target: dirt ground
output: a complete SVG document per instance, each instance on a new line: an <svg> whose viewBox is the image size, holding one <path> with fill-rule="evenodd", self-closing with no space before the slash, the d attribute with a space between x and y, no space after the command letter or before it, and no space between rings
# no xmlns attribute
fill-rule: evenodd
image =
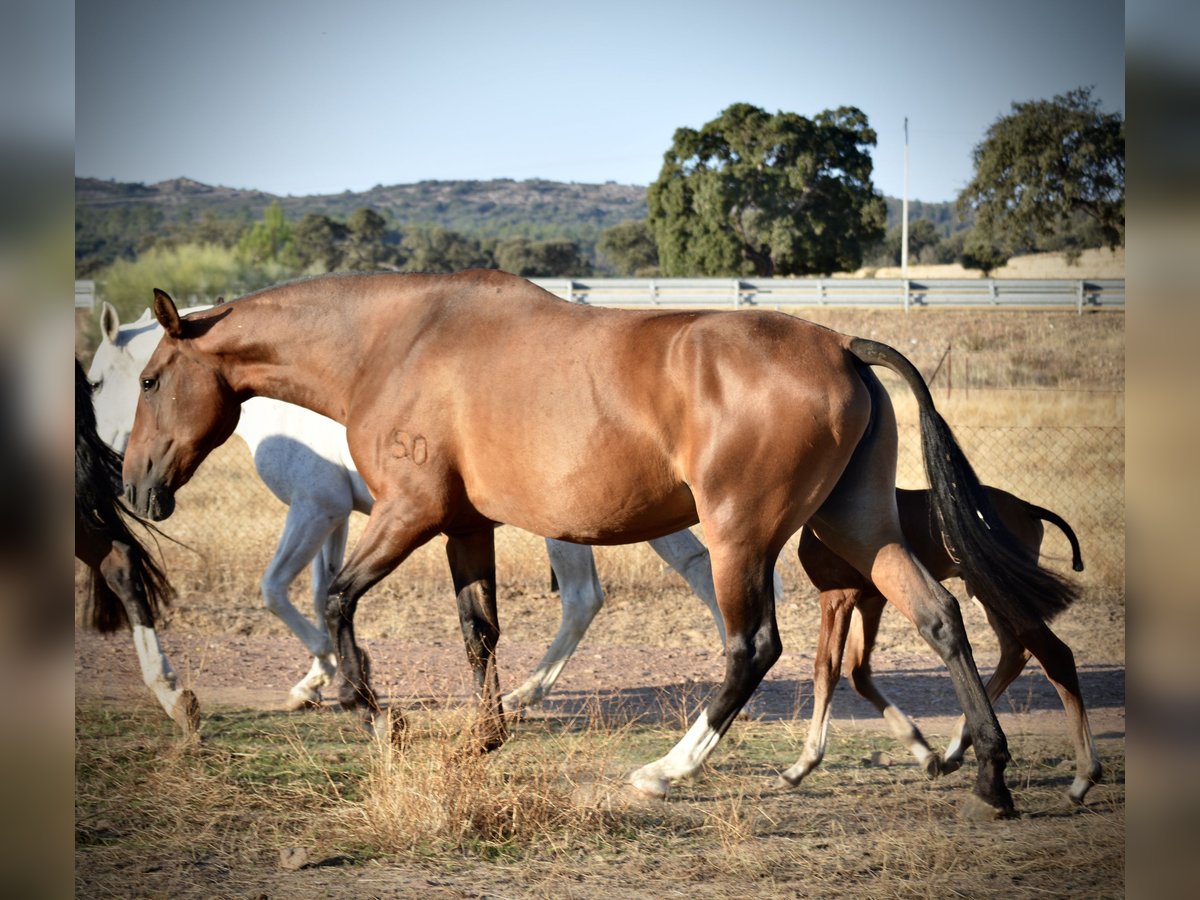
<svg viewBox="0 0 1200 900"><path fill-rule="evenodd" d="M319 864L292 872L270 860L264 868L222 870L210 878L194 867L157 862L141 871L108 868L92 856L77 854L77 883L82 895L412 897L621 896L740 896L737 879L685 884L651 866L630 871L576 872L578 883L562 884L555 873L474 863L450 869L379 859L366 865ZM629 719L678 721L680 696L702 702L720 683L725 662L706 610L682 588L659 589L651 598L618 587L608 591L608 601L537 717L567 717L599 704ZM183 683L195 691L203 708L281 709L288 689L308 668L303 649L259 608L179 610L160 638ZM385 608L362 607L360 638L371 654L376 684L386 703L415 707L467 701L470 686L451 598L433 604L415 592ZM1124 758L1125 692L1123 605L1118 602L1084 598L1091 607L1069 611L1058 632L1074 647L1091 724L1103 759ZM944 669L901 617L887 613L874 666L881 686L938 743L950 732L959 708ZM748 705L742 721L781 722L810 716L812 659L816 635L816 603L802 591L779 607L785 652ZM99 701L119 707L151 708L129 637L78 633L75 646L77 702ZM547 591L525 588L501 597L502 639L498 654L503 687L517 685L538 661L558 623L558 598ZM997 705L998 716L1011 742L1048 739L1065 746L1063 708L1050 684L1032 665ZM854 694L843 680L835 696L829 753L859 734L903 762L898 772L914 769L873 708ZM1085 820L1062 821L1060 786L1048 808L1028 810L1023 841L1089 825ZM839 828L867 811L826 790L808 794L806 816L827 817ZM782 867L754 889L761 896L803 896L803 878ZM872 788L871 802L913 802L927 784L910 773L909 781ZM964 614L984 670L995 660L981 615L966 604ZM1069 893L1098 895L1121 892L1118 884L1065 878L1056 885ZM1095 787L1093 799L1124 808L1123 774L1118 783ZM961 800L969 782L961 775L939 780L946 804ZM799 727L796 747L777 762L783 767L798 758L806 727ZM797 810L796 793L762 802ZM736 750L723 748L716 754L725 766L738 765ZM981 895L992 893L980 883L950 890ZM860 881L846 882L845 896L860 896ZM1059 765L1059 782L1073 764L1066 758ZM1008 882L994 893L1022 894ZM1045 890L1044 883L1031 877L1030 892ZM970 830L954 840L979 836Z"/></svg>

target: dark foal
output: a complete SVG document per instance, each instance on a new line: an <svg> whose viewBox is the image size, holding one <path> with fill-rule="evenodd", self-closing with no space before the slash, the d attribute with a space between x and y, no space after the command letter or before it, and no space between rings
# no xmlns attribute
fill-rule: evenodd
<svg viewBox="0 0 1200 900"><path fill-rule="evenodd" d="M814 710L805 750L799 762L780 776L786 784L796 785L819 764L824 754L833 691L843 665L854 689L877 707L897 737L905 742L931 777L958 769L971 739L962 717L944 759L931 749L916 725L876 687L871 674L870 657L886 600L876 587L822 543L810 529L803 530L799 546L800 563L819 590L822 623L814 666ZM1020 631L982 602L984 611L998 639L1002 656L986 687L993 703L1022 671L1032 653L1061 697L1076 752L1077 774L1067 794L1074 803L1081 803L1091 786L1099 780L1102 770L1089 726L1072 652L1044 622ZM952 557L941 537L928 491L897 490L897 500L902 528L914 554L937 580L963 576L962 566ZM996 488L986 488L995 510L1032 560L1037 561L1044 534L1043 521L1059 527L1070 543L1074 571L1084 569L1078 541L1068 523L1056 514ZM967 590L978 598L968 577Z"/></svg>

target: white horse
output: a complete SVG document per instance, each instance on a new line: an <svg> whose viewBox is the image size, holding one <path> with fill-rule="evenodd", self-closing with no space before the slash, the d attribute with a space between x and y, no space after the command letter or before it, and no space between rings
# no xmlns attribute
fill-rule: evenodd
<svg viewBox="0 0 1200 900"><path fill-rule="evenodd" d="M289 509L278 547L260 583L265 605L297 635L314 658L310 670L289 692L289 709L320 703L320 689L331 681L337 658L324 624L328 585L342 566L351 511L369 514L374 502L349 453L343 425L309 410L258 396L244 402L236 432L248 445L261 480ZM106 302L101 313L101 342L89 370L89 379L97 385L94 396L99 436L121 453L125 450L134 418L141 371L157 344L163 331L148 309L138 321L121 326L117 311ZM521 686L504 697L504 707L512 712L543 701L604 602L591 547L547 538L547 552L560 589L562 614L559 630L540 663ZM723 645L725 641L724 621L717 607L708 550L686 529L648 542L653 549L682 576L711 612ZM288 586L311 560L315 626L288 599ZM776 570L775 594L782 599L783 584ZM184 314L210 307L200 306L180 311Z"/></svg>

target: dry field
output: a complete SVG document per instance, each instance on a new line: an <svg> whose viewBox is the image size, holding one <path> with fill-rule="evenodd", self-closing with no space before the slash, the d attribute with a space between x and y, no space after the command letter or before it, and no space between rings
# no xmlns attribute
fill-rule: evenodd
<svg viewBox="0 0 1200 900"><path fill-rule="evenodd" d="M357 622L384 694L411 712L413 742L403 755L373 743L332 710L289 715L279 711L287 688L308 669L301 647L261 606L256 585L282 525L283 508L258 481L238 439L220 449L185 490L166 532L188 546L162 544L179 596L162 635L173 664L204 705L203 742L181 745L144 693L128 638L76 637L76 888L79 896L688 896L1122 895L1124 891L1124 320L1121 314L806 312L810 319L899 346L933 379L935 396L983 479L1064 514L1084 545L1083 598L1054 627L1074 650L1106 774L1082 811L1062 799L1074 765L1057 696L1032 666L997 705L1014 756L1008 775L1022 817L984 826L960 821L956 812L971 783L966 771L929 783L868 705L840 687L825 765L796 791L775 790L772 776L799 756L811 707L811 658L817 631L815 595L798 570L791 544L779 560L788 596L778 612L786 653L700 777L662 803L641 800L624 789L623 774L666 751L721 677L723 662L708 613L645 546L596 550L608 600L545 709L516 724L512 740L497 754L477 759L460 746L468 684L444 554L434 541L364 599ZM558 626L541 539L504 527L498 533L502 680L511 687L531 668ZM876 666L881 685L918 720L933 743L944 743L958 708L940 665L902 618L889 612L879 638ZM894 390L904 434L899 482L919 485L911 402ZM980 612L963 604L980 667L993 666L997 652ZM1066 542L1051 531L1044 548L1051 566L1066 561ZM294 603L308 609L306 577L291 590Z"/></svg>

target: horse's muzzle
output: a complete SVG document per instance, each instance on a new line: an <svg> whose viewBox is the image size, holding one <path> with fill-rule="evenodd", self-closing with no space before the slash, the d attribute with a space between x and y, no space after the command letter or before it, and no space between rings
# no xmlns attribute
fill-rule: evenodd
<svg viewBox="0 0 1200 900"><path fill-rule="evenodd" d="M153 521L161 521L171 516L175 508L174 492L169 488L162 486L155 486L140 492L137 485L131 482L125 482L125 498L128 505L139 515Z"/></svg>

